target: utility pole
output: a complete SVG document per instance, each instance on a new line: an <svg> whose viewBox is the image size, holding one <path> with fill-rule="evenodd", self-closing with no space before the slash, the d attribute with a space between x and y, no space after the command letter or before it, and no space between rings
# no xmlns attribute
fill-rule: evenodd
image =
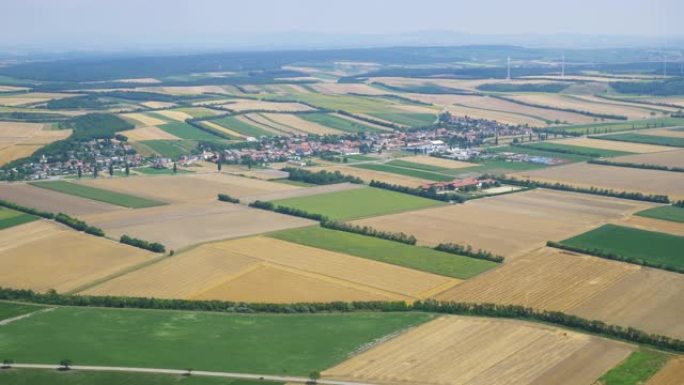
<svg viewBox="0 0 684 385"><path fill-rule="evenodd" d="M508 57L507 58L507 78L505 79L510 80L511 78L511 73L510 68L511 60L510 56Z"/></svg>

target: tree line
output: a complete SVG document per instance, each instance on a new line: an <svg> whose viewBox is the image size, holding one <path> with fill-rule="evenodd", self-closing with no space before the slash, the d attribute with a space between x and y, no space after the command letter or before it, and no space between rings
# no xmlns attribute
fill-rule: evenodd
<svg viewBox="0 0 684 385"><path fill-rule="evenodd" d="M311 213L305 210L300 209L281 205L276 205L272 202L256 200L256 201L250 203L249 206L255 208L272 211L288 215L300 217L315 220L320 222L329 221L328 217L321 214L315 213Z"/></svg>
<svg viewBox="0 0 684 385"><path fill-rule="evenodd" d="M120 239L120 243L126 244L143 249L158 253L163 253L167 250L163 244L156 242L150 242L129 236L124 234Z"/></svg>
<svg viewBox="0 0 684 385"><path fill-rule="evenodd" d="M483 250L481 249L475 250L469 245L463 245L452 243L441 243L434 247L434 249L440 251L458 255L467 256L473 258L491 261L493 262L502 263L505 258L500 255L496 255L489 251Z"/></svg>
<svg viewBox="0 0 684 385"><path fill-rule="evenodd" d="M54 216L54 220L74 229L78 231L82 231L89 234L101 237L105 236L104 231L100 228L93 226L89 225L84 221L72 217L63 213L59 213Z"/></svg>
<svg viewBox="0 0 684 385"><path fill-rule="evenodd" d="M427 190L419 188L414 188L372 180L369 185L372 187L384 189L402 193L421 197L446 202L451 202L462 203L466 201L466 198L456 193L438 194L435 188L431 188Z"/></svg>
<svg viewBox="0 0 684 385"><path fill-rule="evenodd" d="M569 251L590 255L602 258L644 266L680 273L684 273L684 268L659 263L647 260L625 256L618 254L605 251L600 249L588 248L567 245L559 242L548 241L547 246Z"/></svg>
<svg viewBox="0 0 684 385"><path fill-rule="evenodd" d="M361 226L334 220L325 220L320 222L320 226L325 228L370 236L383 239L410 245L415 245L417 241L415 236L406 234L402 232L397 233L379 230L369 226Z"/></svg>
<svg viewBox="0 0 684 385"><path fill-rule="evenodd" d="M312 184L323 185L342 183L347 182L357 184L362 184L364 183L362 179L351 175L345 175L338 171L330 172L325 170L314 172L298 168L290 167L286 167L281 170L289 173L288 180L299 181Z"/></svg>
<svg viewBox="0 0 684 385"><path fill-rule="evenodd" d="M409 312L413 311L446 314L518 319L530 321L548 323L612 338L615 338L677 352L684 352L684 340L649 333L633 328L607 324L601 321L587 319L555 311L538 310L517 305L505 305L486 303L482 304L455 302L440 302L432 300L418 301L411 304L401 301L392 302L388 301L308 303L285 304L247 303L212 300L193 300L106 296L91 296L67 294L60 294L52 290L45 293L38 293L31 290L4 288L0 287L0 299L50 305L90 307L127 308L169 310L204 311L232 313L297 313L301 314L322 313L379 312Z"/></svg>
<svg viewBox="0 0 684 385"><path fill-rule="evenodd" d="M597 188L593 186L588 188L575 186L556 182L555 183L529 180L523 180L511 177L496 177L501 183L529 187L544 188L565 191L584 193L626 199L659 203L670 203L670 199L667 195L651 194L645 194L638 192L617 191L610 189Z"/></svg>
<svg viewBox="0 0 684 385"><path fill-rule="evenodd" d="M620 167L644 169L665 171L676 172L684 172L684 167L680 167L651 164L610 161L601 159L592 159L587 162L589 163L601 165Z"/></svg>

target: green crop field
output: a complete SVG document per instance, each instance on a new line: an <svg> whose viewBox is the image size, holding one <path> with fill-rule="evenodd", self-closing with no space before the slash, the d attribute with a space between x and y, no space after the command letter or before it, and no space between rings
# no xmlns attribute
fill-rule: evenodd
<svg viewBox="0 0 684 385"><path fill-rule="evenodd" d="M368 187L356 189L309 196L272 201L274 204L301 209L313 213L318 213L336 219L348 219L373 216L404 211L413 210L442 205L442 202L391 191Z"/></svg>
<svg viewBox="0 0 684 385"><path fill-rule="evenodd" d="M619 141L649 144L676 147L684 147L684 138L670 137L637 134L631 133L625 133L623 134L614 134L598 136L591 138L599 139Z"/></svg>
<svg viewBox="0 0 684 385"><path fill-rule="evenodd" d="M501 160L483 160L478 166L456 169L443 172L454 177L462 177L474 174L490 174L499 175L513 172L539 169L548 167L550 166L538 163L518 162L512 162Z"/></svg>
<svg viewBox="0 0 684 385"><path fill-rule="evenodd" d="M675 206L664 206L648 209L635 214L639 216L670 221L684 223L684 208Z"/></svg>
<svg viewBox="0 0 684 385"><path fill-rule="evenodd" d="M684 256L681 251L684 250L684 237L620 226L607 224L598 228L563 241L560 243L571 246L597 250L635 259L639 259L672 267L684 268Z"/></svg>
<svg viewBox="0 0 684 385"><path fill-rule="evenodd" d="M488 152L495 153L509 152L519 154L524 154L532 156L552 158L561 160L565 163L588 161L591 157L586 155L570 154L543 150L525 145L526 146L510 146L496 147L487 149Z"/></svg>
<svg viewBox="0 0 684 385"><path fill-rule="evenodd" d="M400 167L388 164L368 163L354 165L353 167L402 175L423 179L434 181L450 181L454 179L452 176L416 169Z"/></svg>
<svg viewBox="0 0 684 385"><path fill-rule="evenodd" d="M270 136L275 135L271 132L261 128L241 121L231 116L221 118L217 119L211 121L225 128L236 132L243 135L251 137Z"/></svg>
<svg viewBox="0 0 684 385"><path fill-rule="evenodd" d="M0 230L19 225L26 223L31 222L38 219L38 217L32 215L6 208L0 207Z"/></svg>
<svg viewBox="0 0 684 385"><path fill-rule="evenodd" d="M73 364L206 370L270 374L308 375L311 371L321 371L342 361L361 347L379 338L432 319L432 315L420 313L375 313L296 315L258 315L149 310L64 307L0 327L0 353L19 362L56 364L62 359L71 359Z"/></svg>
<svg viewBox="0 0 684 385"><path fill-rule="evenodd" d="M220 138L208 132L199 129L193 126L186 123L180 122L171 122L173 123L168 123L158 126L163 130L175 136L183 139L194 140L215 140Z"/></svg>
<svg viewBox="0 0 684 385"><path fill-rule="evenodd" d="M641 349L634 352L624 361L604 374L597 383L604 385L634 385L645 384L649 378L650 378L663 367L672 356L661 352L645 349Z"/></svg>
<svg viewBox="0 0 684 385"><path fill-rule="evenodd" d="M112 191L64 181L53 181L49 182L31 182L30 184L34 186L51 190L84 198L108 203L120 206L132 208L142 208L158 206L167 204L163 202L122 193Z"/></svg>
<svg viewBox="0 0 684 385"><path fill-rule="evenodd" d="M165 374L110 372L100 372L72 370L68 371L21 369L12 369L10 370L0 370L0 384L9 385L255 385L264 381L252 381L200 376L192 376ZM267 384L282 385L282 383L270 382Z"/></svg>
<svg viewBox="0 0 684 385"><path fill-rule="evenodd" d="M684 119L676 118L657 118L655 119L651 119L632 121L619 122L586 124L580 125L558 126L546 129L547 131L556 132L566 131L590 135L597 134L632 130L649 128L668 127L684 125Z"/></svg>
<svg viewBox="0 0 684 385"><path fill-rule="evenodd" d="M400 243L362 235L316 227L297 228L268 235L274 238L305 245L397 265L432 273L462 279L467 279L498 265L493 262L437 251L429 248L402 244Z"/></svg>
<svg viewBox="0 0 684 385"><path fill-rule="evenodd" d="M25 304L14 303L8 302L0 302L0 320L4 320L43 309L44 307L39 305Z"/></svg>
<svg viewBox="0 0 684 385"><path fill-rule="evenodd" d="M181 140L145 140L138 143L144 146L163 157L174 159L177 159L181 156L190 154L197 145L197 143L193 141Z"/></svg>
<svg viewBox="0 0 684 385"><path fill-rule="evenodd" d="M412 162L399 159L395 159L387 163L389 165L406 168L409 168L419 170L441 172L451 170L447 168L431 165Z"/></svg>
<svg viewBox="0 0 684 385"><path fill-rule="evenodd" d="M301 118L327 127L350 133L363 132L381 132L383 130L365 125L330 114L324 113L306 113L297 115Z"/></svg>
<svg viewBox="0 0 684 385"><path fill-rule="evenodd" d="M436 118L436 114L422 113L391 112L390 112L385 109L383 110L378 110L368 113L371 115L380 119L392 122L411 127L418 127L429 126L435 123Z"/></svg>
<svg viewBox="0 0 684 385"><path fill-rule="evenodd" d="M579 146L560 144L562 143L539 142L524 145L524 147L529 147L535 149L552 152L556 152L562 154L566 151L570 151L578 155L583 155L589 157L613 157L618 156L631 155L632 153L628 152L594 148Z"/></svg>
<svg viewBox="0 0 684 385"><path fill-rule="evenodd" d="M203 107L185 107L181 108L176 108L172 111L178 111L186 113L194 118L202 118L214 116L216 114L213 110Z"/></svg>

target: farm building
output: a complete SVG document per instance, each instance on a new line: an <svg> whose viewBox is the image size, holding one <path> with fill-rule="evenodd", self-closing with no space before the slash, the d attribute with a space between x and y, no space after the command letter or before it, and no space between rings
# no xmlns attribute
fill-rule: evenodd
<svg viewBox="0 0 684 385"><path fill-rule="evenodd" d="M497 182L492 179L486 179L466 178L447 182L440 182L425 184L421 186L421 189L426 190L434 189L438 192L453 191L471 191L475 189L480 189L486 186Z"/></svg>

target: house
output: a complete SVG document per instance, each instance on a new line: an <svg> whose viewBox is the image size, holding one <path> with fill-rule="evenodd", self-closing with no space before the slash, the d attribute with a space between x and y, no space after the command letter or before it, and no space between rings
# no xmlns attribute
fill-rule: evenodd
<svg viewBox="0 0 684 385"><path fill-rule="evenodd" d="M492 179L486 179L466 178L447 182L440 182L422 185L421 189L425 190L434 189L438 192L456 191L460 191L478 189L482 188L482 186L488 184L495 183L496 181Z"/></svg>

